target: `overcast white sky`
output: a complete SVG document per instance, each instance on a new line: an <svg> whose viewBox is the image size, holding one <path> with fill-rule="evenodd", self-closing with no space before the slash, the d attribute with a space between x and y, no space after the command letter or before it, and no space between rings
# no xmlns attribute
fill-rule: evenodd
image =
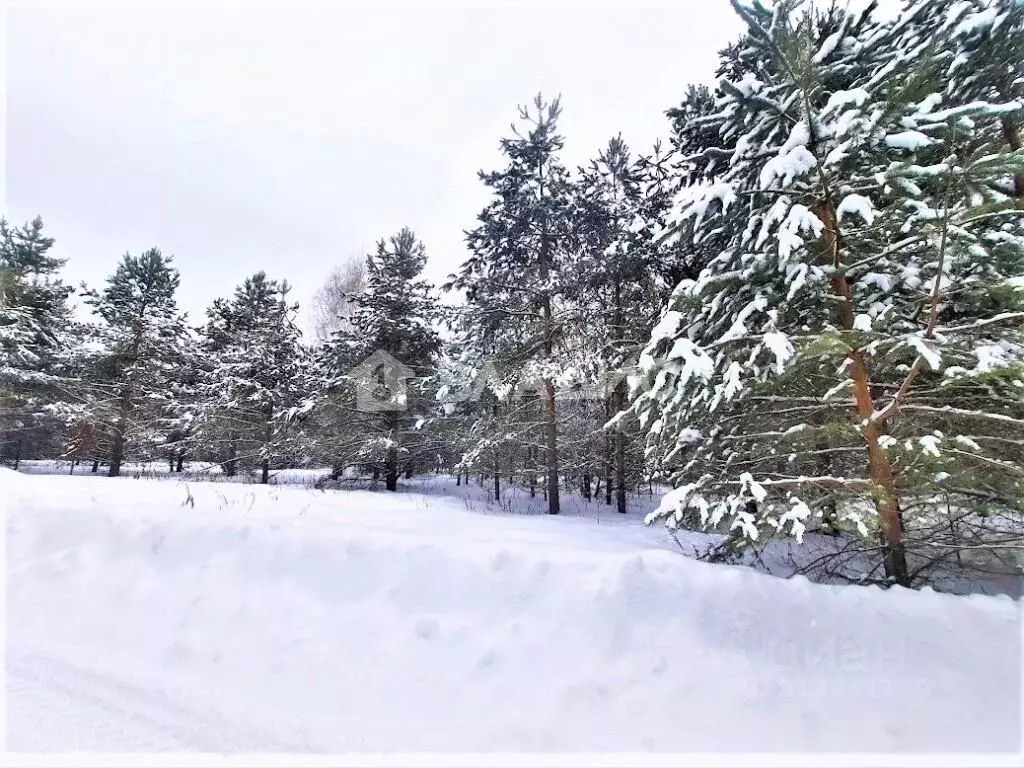
<svg viewBox="0 0 1024 768"><path fill-rule="evenodd" d="M60 8L10 9L7 17L6 217L18 223L41 213L72 281L100 285L122 254L156 246L175 257L182 274L180 305L198 323L208 302L259 269L292 282L296 299L305 303L333 265L407 224L423 238L430 257L427 276L439 283L465 256L462 234L487 199L475 172L499 166L498 142L516 116L516 106L539 92L562 95L567 164L582 164L619 130L634 150L645 150L668 131L664 111L678 102L688 82L712 81L716 51L739 33L740 24L725 0L680 0L671 8L631 8L331 9L96 10Z"/></svg>

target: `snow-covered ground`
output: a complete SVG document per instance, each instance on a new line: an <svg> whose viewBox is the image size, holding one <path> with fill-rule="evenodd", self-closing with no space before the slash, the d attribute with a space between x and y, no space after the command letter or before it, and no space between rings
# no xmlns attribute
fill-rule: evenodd
<svg viewBox="0 0 1024 768"><path fill-rule="evenodd" d="M815 582L844 584L880 580L881 562L876 552L866 551L862 539L808 532L800 544L789 534L768 538L727 560L784 578L804 572ZM474 511L545 515L548 503L540 496L530 497L527 489L502 483L499 503L493 504L491 481L457 486L453 477L421 476L402 483L405 490L460 499L466 508ZM1019 569L1000 569L987 562L973 569L967 555L929 569L927 581L941 591L959 594L1006 594L1014 598L1024 597L1024 580ZM562 516L590 518L594 524L637 524L658 506L669 487L652 484L627 494L628 520L623 520L599 499L584 501L579 495L563 491L561 502ZM211 482L252 485L260 482L259 472L251 470L228 478L217 463L187 462L182 473L171 472L166 462L129 462L122 466L122 477L134 479L157 479L178 482ZM679 528L674 535L675 550L696 558L704 558L726 541L725 527L718 533ZM328 467L276 469L269 474L269 485L315 488L332 474ZM21 462L20 472L28 474L105 476L105 468L93 475L90 464L73 466L67 461L41 460ZM354 474L347 474L335 487L381 490L384 483ZM658 546L667 544L663 530L657 536Z"/></svg>
<svg viewBox="0 0 1024 768"><path fill-rule="evenodd" d="M560 518L512 514L486 502L486 490L440 478L407 486L403 492L320 491L296 487L17 474L0 468L0 504L6 503L8 742L12 750L391 751L822 751L1017 752L1021 746L1021 605L1007 598L814 585L686 558L662 529L641 526L642 508L624 517L579 508Z"/></svg>

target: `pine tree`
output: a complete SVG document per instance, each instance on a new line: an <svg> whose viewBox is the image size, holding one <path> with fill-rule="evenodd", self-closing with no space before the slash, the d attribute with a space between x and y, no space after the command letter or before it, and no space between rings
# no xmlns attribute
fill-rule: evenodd
<svg viewBox="0 0 1024 768"><path fill-rule="evenodd" d="M5 265L0 265L0 370L7 381L13 379L19 369L33 362L37 359L32 350L33 343L40 334L41 330L29 310L20 303L21 286L14 272Z"/></svg>
<svg viewBox="0 0 1024 768"><path fill-rule="evenodd" d="M558 419L555 392L556 380L564 369L555 355L561 334L567 287L561 268L574 249L571 180L558 155L565 142L556 128L561 109L558 99L548 104L538 95L531 110L520 108L523 132L513 127L514 135L500 143L508 165L502 170L479 175L495 197L479 216L479 225L466 236L471 255L449 286L464 290L468 304L467 339L478 355L495 358L501 367L523 380L539 382L547 495L550 514L559 513L559 460Z"/></svg>
<svg viewBox="0 0 1024 768"><path fill-rule="evenodd" d="M494 409L484 409L480 402L488 383L479 370L479 359L470 351L462 349L457 340L449 340L442 349L434 378L437 384L435 396L439 404L439 415L434 431L442 436L444 443L444 466L455 473L458 486L472 471L484 471L486 451L491 447L479 439L484 428L481 424ZM457 325L458 314L448 318L449 325ZM495 497L500 499L500 487Z"/></svg>
<svg viewBox="0 0 1024 768"><path fill-rule="evenodd" d="M6 316L0 323L0 333L9 341L0 344L0 352L8 364L16 364L39 372L45 369L47 355L60 347L61 330L66 326L70 316L67 300L72 291L58 277L65 260L48 255L55 239L43 235L43 221L37 217L22 227L10 228L5 221L0 220L0 291Z"/></svg>
<svg viewBox="0 0 1024 768"><path fill-rule="evenodd" d="M694 512L706 525L726 524L749 542L765 532L789 530L799 536L816 520L878 537L886 578L902 585L912 582L907 543L918 545L915 573L930 566L927 549L942 516L937 494L956 473L975 473L998 499L1019 499L1023 484L993 430L1021 424L1021 295L1007 282L1023 270L1019 217L1001 181L1019 172L1022 157L999 146L1002 137L988 126L1021 111L1021 103L986 99L957 86L964 36L930 23L923 3L890 24L873 21L869 12L802 13L790 1L773 7L734 5L750 29L743 45L730 51L744 73L738 81L723 80L716 94L716 113L701 119L733 147L728 157L710 147L700 156L716 162L693 168L699 186L682 190L689 240L697 246L705 233L725 239L718 254L695 280L683 280L642 357L634 407L648 431L650 448L677 487L658 512L678 525ZM955 497L959 508L979 508L967 493ZM997 3L975 4L975 20ZM969 396L970 408L948 406Z"/></svg>
<svg viewBox="0 0 1024 768"><path fill-rule="evenodd" d="M12 458L16 467L22 455L24 421L19 417L23 402L16 391L24 384L25 367L35 362L30 346L40 332L30 313L17 304L17 285L14 274L5 266L0 265L0 415L0 451Z"/></svg>
<svg viewBox="0 0 1024 768"><path fill-rule="evenodd" d="M504 375L493 360L481 360L471 346L463 346L461 339L467 335L459 323L467 320L463 313L456 313L451 322L461 333L446 345L446 353L437 373L439 384L436 395L441 404L440 426L433 431L444 431L459 483L463 475L477 474L481 479L490 478L492 498L497 502L502 496L501 476L506 475L510 484L518 479L528 484L531 498L537 494L537 457L542 447L538 440L538 421L535 394L524 381L517 389L514 378Z"/></svg>
<svg viewBox="0 0 1024 768"><path fill-rule="evenodd" d="M69 342L70 312L67 301L71 291L58 277L65 261L48 254L55 241L43 234L43 221L38 217L21 227L10 228L5 221L0 220L0 407L0 443L8 452L13 451L16 463L26 450L52 449L59 423L54 421L53 409L65 400L62 384L57 374L58 362Z"/></svg>
<svg viewBox="0 0 1024 768"><path fill-rule="evenodd" d="M196 408L199 433L198 438L213 455L221 457L228 475L233 475L240 461L259 466L261 483L268 484L271 464L281 459L286 452L287 420L283 416L303 399L301 372L307 359L300 342L301 333L295 323L298 306L288 301L289 285L268 278L264 272L258 272L238 286L230 300L217 299L210 307L202 345L209 361L196 375Z"/></svg>
<svg viewBox="0 0 1024 768"><path fill-rule="evenodd" d="M180 344L184 331L184 318L178 313L175 294L181 279L172 259L154 247L138 256L125 255L102 292L90 291L86 300L101 323L98 332L103 349L97 374L106 387L109 396L97 405L95 416L110 433L109 475L118 477L130 440L153 443L161 421L166 418L167 391L174 367L180 354Z"/></svg>
<svg viewBox="0 0 1024 768"><path fill-rule="evenodd" d="M194 329L188 328L182 342L178 360L167 383L167 414L164 427L165 433L163 445L170 472L179 474L183 471L187 454L194 454L199 445L198 420L203 412L202 391L202 377L209 361L204 354L201 337Z"/></svg>
<svg viewBox="0 0 1024 768"><path fill-rule="evenodd" d="M430 284L421 277L427 259L425 248L411 229L405 228L395 235L378 243L376 253L366 258L366 290L351 297L354 308L350 317L350 327L337 332L325 351L330 388L355 399L358 392L367 397L370 408L352 413L362 438L359 450L363 461L383 470L387 490L396 491L401 462L407 466L407 475L426 460L424 435L417 427L435 407L425 388L427 378L432 374L441 343L434 325L438 317L438 307ZM352 371L381 352L410 372L407 380L400 371ZM384 383L393 389L378 390L375 385L378 374L391 378Z"/></svg>
<svg viewBox="0 0 1024 768"><path fill-rule="evenodd" d="M581 171L577 187L577 231L582 235L582 252L572 271L579 277L574 334L580 348L597 350L601 376L593 382L601 396L601 425L624 410L627 404L626 369L631 365L650 332L662 301L657 280L663 252L654 245L647 218L651 213L645 161L635 162L621 136L612 139L589 168ZM618 512L626 513L627 452L634 453L626 419L615 418L603 447L587 446L590 455L604 454L604 481L606 500L610 503L614 491ZM584 477L583 494L589 497L589 484Z"/></svg>
<svg viewBox="0 0 1024 768"><path fill-rule="evenodd" d="M59 457L71 460L73 473L75 465L85 459L92 459L92 472L98 472L102 460L109 460L111 445L111 430L116 402L110 353L105 343L106 333L101 322L72 322L66 332L67 343L55 366L55 372L61 382L65 397L47 406L61 423L64 443Z"/></svg>

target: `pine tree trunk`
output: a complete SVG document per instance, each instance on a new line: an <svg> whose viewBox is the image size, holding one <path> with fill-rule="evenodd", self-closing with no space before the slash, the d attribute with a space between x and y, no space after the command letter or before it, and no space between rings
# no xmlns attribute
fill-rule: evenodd
<svg viewBox="0 0 1024 768"><path fill-rule="evenodd" d="M405 469L405 474L404 472L405 479L411 479L413 476L413 465L411 462L406 464Z"/></svg>
<svg viewBox="0 0 1024 768"><path fill-rule="evenodd" d="M15 449L15 454L13 468L16 472L19 468L20 464L21 453L22 447L22 442L20 439L16 442Z"/></svg>
<svg viewBox="0 0 1024 768"><path fill-rule="evenodd" d="M1019 129L1016 123L1012 117L1006 116L1001 119L1004 136L1012 152L1020 150L1022 146L1022 141ZM1016 207L1024 209L1024 174L1015 174L1014 179L1014 196L1016 199Z"/></svg>
<svg viewBox="0 0 1024 768"><path fill-rule="evenodd" d="M611 435L606 431L602 430L602 437L603 441L602 450L602 461L604 496L604 502L607 506L612 504L613 479L612 481L614 467L613 456L613 440ZM604 410L604 418L605 424L611 417L612 397L606 397L603 404Z"/></svg>
<svg viewBox="0 0 1024 768"><path fill-rule="evenodd" d="M386 463L385 484L387 490L393 492L397 490L398 468L398 460L397 449L393 446L388 448Z"/></svg>
<svg viewBox="0 0 1024 768"><path fill-rule="evenodd" d="M374 482L379 481L380 477L380 467L376 465L373 467L373 471L372 478Z"/></svg>
<svg viewBox="0 0 1024 768"><path fill-rule="evenodd" d="M883 546L885 571L887 576L903 586L910 587L910 581L903 538L902 518L891 463L879 444L879 432L876 424L870 420L874 410L871 396L866 364L863 352L859 350L852 353L851 376L853 380L858 414L866 423L864 433L868 453L870 477L878 489L875 502L882 522L881 538Z"/></svg>
<svg viewBox="0 0 1024 768"><path fill-rule="evenodd" d="M398 420L397 413L390 410L387 414L387 421L389 428L390 442L386 454L385 481L386 489L393 492L397 490L397 481L399 472L398 463L398 448L397 444L398 436Z"/></svg>
<svg viewBox="0 0 1024 768"><path fill-rule="evenodd" d="M613 434L614 452L614 467L615 487L617 511L622 514L626 514L625 463L625 435L620 426L617 426ZM621 353L621 346L624 335L621 281L617 272L614 287L614 319L613 326L614 352L617 359ZM620 379L616 384L611 397L613 413L607 415L610 419L624 409L626 400L625 381ZM610 483L606 492L611 493ZM616 220L616 229L619 222Z"/></svg>
<svg viewBox="0 0 1024 768"><path fill-rule="evenodd" d="M176 467L176 472L180 474L183 470L184 450L178 452L177 456Z"/></svg>
<svg viewBox="0 0 1024 768"><path fill-rule="evenodd" d="M124 441L122 427L115 426L111 450L110 462L107 473L109 477L117 477L120 473L121 464L123 459Z"/></svg>
<svg viewBox="0 0 1024 768"><path fill-rule="evenodd" d="M556 514L560 512L558 477L558 450L557 417L554 384L550 378L544 378L543 383L543 412L545 443L546 487L549 514ZM538 257L539 275L543 291L540 297L540 310L542 325L543 350L545 362L549 362L552 356L554 341L554 329L552 301L548 284L551 266L549 223L545 215L542 224ZM539 167L539 197L543 200L545 184L543 163Z"/></svg>
<svg viewBox="0 0 1024 768"><path fill-rule="evenodd" d="M627 513L627 504L625 474L625 436L621 431L617 431L614 437L615 443L615 491L617 512L623 514Z"/></svg>
<svg viewBox="0 0 1024 768"><path fill-rule="evenodd" d="M537 478L536 469L536 449L533 445L527 447L528 480L530 497L533 498L536 496L536 482Z"/></svg>
<svg viewBox="0 0 1024 768"><path fill-rule="evenodd" d="M553 515L560 513L559 489L558 444L554 382L549 379L544 379L543 383L544 393L544 414L545 442L546 448L545 457L547 476L547 487L548 513Z"/></svg>
<svg viewBox="0 0 1024 768"><path fill-rule="evenodd" d="M228 458L224 465L224 472L227 477L234 477L237 472L236 448L233 442L229 445Z"/></svg>
<svg viewBox="0 0 1024 768"><path fill-rule="evenodd" d="M98 459L94 459L91 470L92 473L97 473L100 465L100 460Z"/></svg>
<svg viewBox="0 0 1024 768"><path fill-rule="evenodd" d="M613 470L612 451L612 438L606 434L604 437L604 473L605 505L612 505L613 480L612 479Z"/></svg>
<svg viewBox="0 0 1024 768"><path fill-rule="evenodd" d="M901 512L891 463L880 446L878 425L871 417L874 411L868 367L863 350L853 350L848 355L851 362L850 371L858 415L865 425L863 432L867 450L869 475L875 487L875 503L881 522L880 536L882 544L886 576L902 586L911 586L906 559ZM823 242L831 258L834 270L831 279L834 294L839 298L838 309L840 324L846 331L854 328L854 314L852 288L842 266L840 255L841 240L833 201L827 198L815 206L815 213L825 226L822 236Z"/></svg>
<svg viewBox="0 0 1024 768"><path fill-rule="evenodd" d="M119 477L124 455L125 441L125 433L131 406L131 394L130 389L126 384L122 389L119 401L119 408L118 417L114 426L108 477Z"/></svg>
<svg viewBox="0 0 1024 768"><path fill-rule="evenodd" d="M273 435L273 405L267 405L264 415L263 438L263 446L262 450L263 456L261 464L261 484L265 485L269 483L269 457Z"/></svg>
<svg viewBox="0 0 1024 768"><path fill-rule="evenodd" d="M582 478L582 483L581 490L583 497L586 501L590 501L592 498L592 480L590 472L584 472Z"/></svg>
<svg viewBox="0 0 1024 768"><path fill-rule="evenodd" d="M625 460L625 434L621 427L617 425L614 434L615 487L617 512L625 514L627 510L626 501ZM626 394L624 381L619 381L614 392L615 400L614 410L617 414L625 407Z"/></svg>
<svg viewBox="0 0 1024 768"><path fill-rule="evenodd" d="M457 486L461 486L461 472L460 472L456 474Z"/></svg>
<svg viewBox="0 0 1024 768"><path fill-rule="evenodd" d="M493 485L494 501L500 501L500 474L501 470L500 461L500 453L499 446L495 445L492 456L493 466ZM496 399L492 406L492 414L495 424L495 429L497 430L499 411L499 406Z"/></svg>

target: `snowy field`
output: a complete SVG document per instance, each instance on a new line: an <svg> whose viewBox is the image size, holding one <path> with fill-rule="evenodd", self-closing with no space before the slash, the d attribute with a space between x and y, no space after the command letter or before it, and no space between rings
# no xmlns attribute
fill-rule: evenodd
<svg viewBox="0 0 1024 768"><path fill-rule="evenodd" d="M850 584L864 577L879 579L879 559L872 553L860 557L855 551L864 547L861 540L808 532L800 543L788 535L769 537L728 561L784 578L807 572L816 583ZM467 510L488 513L545 515L548 506L540 494L531 499L526 488L501 483L501 501L493 504L491 480L457 486L452 476L422 476L403 482L403 488L424 494L459 499ZM955 560L947 566L939 566L929 571L929 583L940 591L961 594L1005 594L1016 599L1024 597L1024 579L1019 571L1007 572L992 568L962 569ZM636 526L661 503L663 496L672 489L655 483L627 493L628 518L624 520L600 499L587 501L563 487L561 507L563 517L584 517L596 524ZM121 470L124 478L194 483L260 484L260 474L256 469L226 477L218 463L186 462L182 473L172 473L166 462L126 462ZM679 528L671 548L688 556L700 559L726 541L726 526L718 533ZM90 462L72 467L69 461L37 460L20 462L20 473L42 475L105 477L105 466L93 475ZM269 473L269 485L314 489L331 474L329 467L274 470ZM385 483L348 473L335 487L381 491ZM656 546L668 546L661 520L655 523ZM826 573L814 565L828 561L845 574Z"/></svg>
<svg viewBox="0 0 1024 768"><path fill-rule="evenodd" d="M1016 752L1021 748L1021 604L1008 598L816 585L686 558L662 529L642 527L642 504L627 517L582 502L560 518L515 514L486 502L486 490L438 477L406 485L399 494L202 482L15 473L0 468L0 505L6 503L8 743L13 751L337 752L341 751Z"/></svg>

